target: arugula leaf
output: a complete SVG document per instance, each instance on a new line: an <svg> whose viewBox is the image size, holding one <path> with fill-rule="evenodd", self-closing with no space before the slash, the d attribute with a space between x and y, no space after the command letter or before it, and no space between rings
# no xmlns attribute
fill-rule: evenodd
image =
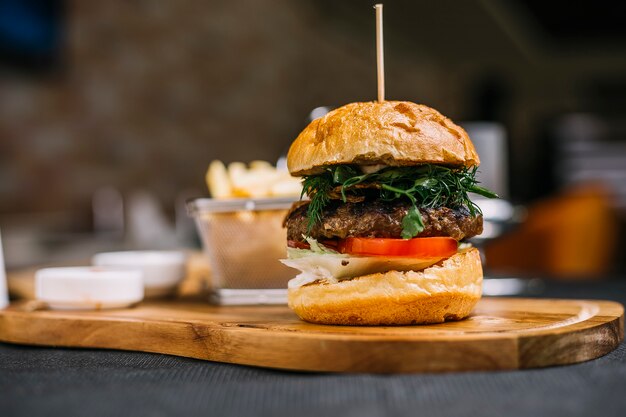
<svg viewBox="0 0 626 417"><path fill-rule="evenodd" d="M484 197L491 198L499 198L497 194L483 187L474 184L468 188L469 191L480 195Z"/></svg>
<svg viewBox="0 0 626 417"><path fill-rule="evenodd" d="M334 183L339 184L344 183L354 177L359 173L352 167L348 165L338 165L331 171L333 174L333 179Z"/></svg>
<svg viewBox="0 0 626 417"><path fill-rule="evenodd" d="M402 223L403 229L401 235L403 239L409 239L417 235L424 230L424 225L422 219L421 214L418 208L414 204L409 210L406 216L402 219Z"/></svg>

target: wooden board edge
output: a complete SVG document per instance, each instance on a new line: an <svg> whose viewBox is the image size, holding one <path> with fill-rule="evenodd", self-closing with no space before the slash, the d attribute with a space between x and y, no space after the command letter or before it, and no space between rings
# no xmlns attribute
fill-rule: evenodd
<svg viewBox="0 0 626 417"><path fill-rule="evenodd" d="M624 312L619 317L611 316L598 317L600 321L590 326L585 326L565 333L561 332L552 334L524 335L519 338L519 363L521 369L527 369L580 363L599 358L615 350L624 341Z"/></svg>

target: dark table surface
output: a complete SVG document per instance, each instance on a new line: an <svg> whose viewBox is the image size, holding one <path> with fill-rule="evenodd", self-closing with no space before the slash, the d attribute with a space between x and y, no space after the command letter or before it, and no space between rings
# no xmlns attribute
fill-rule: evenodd
<svg viewBox="0 0 626 417"><path fill-rule="evenodd" d="M0 343L0 416L145 416L292 416L296 417L315 416L439 416L462 415L491 416L587 416L591 415L626 416L626 345L599 359L575 365L519 371L400 375L316 374L287 372L208 362L156 354L95 350L62 349L18 346ZM626 281L612 280L607 282L578 284L546 284L541 297L608 299L626 303Z"/></svg>

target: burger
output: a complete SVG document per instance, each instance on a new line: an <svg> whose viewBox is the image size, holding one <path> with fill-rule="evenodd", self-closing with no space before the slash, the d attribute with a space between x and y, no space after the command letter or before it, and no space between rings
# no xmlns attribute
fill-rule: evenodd
<svg viewBox="0 0 626 417"><path fill-rule="evenodd" d="M301 272L288 283L288 304L302 320L315 323L343 325L399 325L437 323L466 318L482 295L482 270L479 252L465 241L482 232L482 215L478 206L470 200L469 193L475 193L489 198L497 196L479 185L476 176L479 158L470 139L464 130L432 108L405 101L350 103L312 121L299 135L290 147L287 157L288 169L292 175L302 177L303 193L308 199L296 202L285 217L284 225L287 229L288 258L281 262Z"/></svg>

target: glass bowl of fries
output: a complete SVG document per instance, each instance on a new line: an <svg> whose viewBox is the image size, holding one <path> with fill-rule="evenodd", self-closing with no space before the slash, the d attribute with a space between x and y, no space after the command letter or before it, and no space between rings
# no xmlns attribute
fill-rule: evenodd
<svg viewBox="0 0 626 417"><path fill-rule="evenodd" d="M300 197L301 183L284 171L278 170L268 163L257 161L247 166L241 163L232 163L227 167L219 161L213 161L210 166L206 178L212 198L200 198L188 202L188 211L195 220L204 248L212 266L214 287L212 291L211 301L220 304L274 304L285 303L287 283L294 275L293 270L281 264L278 260L286 256L286 231L283 227L283 220L292 203Z"/></svg>

